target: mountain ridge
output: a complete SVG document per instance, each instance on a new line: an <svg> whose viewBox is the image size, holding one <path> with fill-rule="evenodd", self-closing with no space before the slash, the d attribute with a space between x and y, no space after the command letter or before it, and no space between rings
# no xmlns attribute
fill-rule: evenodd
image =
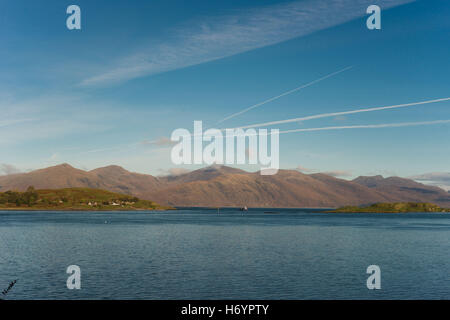
<svg viewBox="0 0 450 320"><path fill-rule="evenodd" d="M412 180L398 177L362 176L350 181L334 177L321 173L305 174L298 171L281 169L276 175L261 176L258 172L250 172L225 166L212 166L173 176L156 177L151 175L131 172L119 166L112 165L87 171L75 168L67 163L25 173L0 176L0 193L10 190L25 191L30 185L38 189L87 188L101 189L134 196L169 206L203 206L216 207L220 206L279 207L336 207L350 205L364 205L382 202L429 202L445 207L450 207L450 194L437 187L425 185Z"/></svg>

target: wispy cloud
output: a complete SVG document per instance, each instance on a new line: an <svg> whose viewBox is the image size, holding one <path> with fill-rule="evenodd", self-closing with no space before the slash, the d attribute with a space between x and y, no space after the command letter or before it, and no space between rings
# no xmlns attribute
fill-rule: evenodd
<svg viewBox="0 0 450 320"><path fill-rule="evenodd" d="M330 171L322 172L323 174L328 175L334 177L351 177L352 175L353 174L349 171L343 170L336 170L334 171Z"/></svg>
<svg viewBox="0 0 450 320"><path fill-rule="evenodd" d="M48 139L59 139L63 137L76 137L80 134L105 132L119 125L123 125L127 119L128 111L121 108L116 103L109 101L89 101L88 96L72 94L63 95L57 94L45 94L29 98L22 98L18 97L11 102L0 100L0 112L3 116L0 120L0 146L15 146L33 141L45 142L43 145L49 145ZM67 144L56 150L60 152L75 147L76 141L67 140Z"/></svg>
<svg viewBox="0 0 450 320"><path fill-rule="evenodd" d="M153 140L145 140L141 142L141 144L146 145L153 145L165 147L168 146L172 146L176 144L178 142L173 141L168 137L160 137L160 138Z"/></svg>
<svg viewBox="0 0 450 320"><path fill-rule="evenodd" d="M9 119L11 120L6 120L0 121L0 127L4 127L13 125L20 124L26 122L36 121L36 119Z"/></svg>
<svg viewBox="0 0 450 320"><path fill-rule="evenodd" d="M335 170L322 172L319 170L308 168L302 167L304 166L299 165L296 169L301 172L304 173L320 173L331 176L336 177L351 177L352 175L353 174L349 171L345 170Z"/></svg>
<svg viewBox="0 0 450 320"><path fill-rule="evenodd" d="M170 168L168 169L159 169L160 173L161 172L160 176L177 176L185 174L190 172L192 170L190 170L183 168Z"/></svg>
<svg viewBox="0 0 450 320"><path fill-rule="evenodd" d="M368 5L372 4L373 0L306 0L286 3L248 10L230 15L211 17L198 21L192 21L174 31L173 35L155 45L149 45L144 49L128 56L110 66L106 67L107 71L84 79L81 83L82 86L90 86L110 84L145 76L169 71L215 60L285 41L290 39L307 35L317 31L341 24L364 15ZM415 0L382 0L377 2L384 9L415 1Z"/></svg>
<svg viewBox="0 0 450 320"><path fill-rule="evenodd" d="M300 165L298 165L296 169L297 170L303 173L312 173L317 171L317 170L309 168L306 168Z"/></svg>
<svg viewBox="0 0 450 320"><path fill-rule="evenodd" d="M80 152L77 154L82 155L83 155L99 153L103 153L113 151L123 151L125 147L126 149L127 147L130 148L139 145L139 143L133 143L129 144L126 144L116 145L112 147L98 148Z"/></svg>
<svg viewBox="0 0 450 320"><path fill-rule="evenodd" d="M409 177L409 178L425 184L427 184L439 187L447 191L450 191L450 172L435 172L431 173L427 173L419 175L417 175Z"/></svg>
<svg viewBox="0 0 450 320"><path fill-rule="evenodd" d="M145 140L138 142L136 142L125 144L116 145L112 147L99 148L81 152L79 154L81 155L98 153L102 153L110 151L122 151L126 148L136 147L141 146L156 146L164 148L166 147L170 147L178 143L176 142L171 140L170 138L166 137L160 137L160 138L153 140Z"/></svg>
<svg viewBox="0 0 450 320"><path fill-rule="evenodd" d="M5 175L7 175L19 173L22 171L13 165L9 164L2 163L4 164L0 164L0 172Z"/></svg>

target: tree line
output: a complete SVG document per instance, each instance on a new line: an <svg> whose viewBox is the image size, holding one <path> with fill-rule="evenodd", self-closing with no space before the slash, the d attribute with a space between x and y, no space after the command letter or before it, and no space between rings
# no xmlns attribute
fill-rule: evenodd
<svg viewBox="0 0 450 320"><path fill-rule="evenodd" d="M18 206L26 205L31 206L35 204L36 204L37 200L38 200L39 196L34 187L30 185L25 192L7 191L3 193L0 193L0 204L15 204Z"/></svg>

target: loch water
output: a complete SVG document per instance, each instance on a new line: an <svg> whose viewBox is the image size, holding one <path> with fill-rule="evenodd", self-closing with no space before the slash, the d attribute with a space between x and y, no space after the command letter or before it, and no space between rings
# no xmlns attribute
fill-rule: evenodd
<svg viewBox="0 0 450 320"><path fill-rule="evenodd" d="M6 288L11 281L18 280L6 299L450 299L450 213L369 214L329 213L316 209L251 209L245 212L234 209L181 208L175 211L101 212L0 211L0 291ZM68 275L65 271L69 265L78 265L81 270L81 290L69 290L66 285ZM378 265L381 271L381 290L369 290L365 284L369 276L366 272L368 265Z"/></svg>

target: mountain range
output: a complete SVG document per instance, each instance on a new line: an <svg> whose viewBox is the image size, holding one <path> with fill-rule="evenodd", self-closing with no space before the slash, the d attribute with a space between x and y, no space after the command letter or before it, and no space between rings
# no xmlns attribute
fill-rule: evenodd
<svg viewBox="0 0 450 320"><path fill-rule="evenodd" d="M32 185L37 189L55 189L79 187L101 189L119 193L133 195L142 199L151 200L163 205L178 206L196 206L219 207L230 206L239 207L243 206L254 207L336 207L348 205L362 205L383 202L429 202L444 207L450 207L450 193L436 187L422 184L412 180L398 177L362 176L350 181L319 173L313 174L305 174L295 170L279 170L276 175L262 175L258 172L251 172L224 166L212 166L175 176L156 177L151 175L130 172L119 166L108 166L89 171L80 170L67 164L60 165L34 171L0 176L0 193L8 190L23 191Z"/></svg>

